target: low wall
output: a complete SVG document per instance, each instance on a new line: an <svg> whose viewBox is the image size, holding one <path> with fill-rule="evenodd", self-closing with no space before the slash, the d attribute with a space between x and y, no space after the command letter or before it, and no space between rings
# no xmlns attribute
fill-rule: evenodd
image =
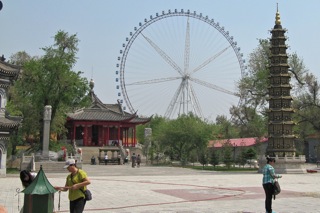
<svg viewBox="0 0 320 213"><path fill-rule="evenodd" d="M305 164L306 164L306 160L305 155L299 155L301 156L287 157L281 157L275 156L276 162L274 166L275 170L276 173L281 174L287 174L292 173L297 174L302 173L306 173ZM267 162L266 157L264 156L260 156L259 161L259 173L262 173L262 169L263 169Z"/></svg>

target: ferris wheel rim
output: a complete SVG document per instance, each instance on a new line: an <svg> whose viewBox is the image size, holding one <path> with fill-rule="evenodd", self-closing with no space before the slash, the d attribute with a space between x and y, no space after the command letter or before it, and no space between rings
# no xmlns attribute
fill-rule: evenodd
<svg viewBox="0 0 320 213"><path fill-rule="evenodd" d="M123 49L122 57L118 57L118 61L120 58L120 66L118 63L116 67L119 67L120 79L121 94L128 108L131 113L136 113L136 111L132 105L127 93L125 79L125 69L127 57L131 47L136 38L149 26L154 23L163 19L178 16L182 16L194 18L204 22L215 28L228 42L231 46L237 58L239 65L240 71L240 75L243 76L246 68L244 62L243 55L240 51L240 47L237 46L237 42L233 40L233 36L229 36L229 31L225 31L224 27L220 26L219 22L215 22L214 19L209 19L208 16L203 16L202 13L197 14L195 10L192 14L190 10L184 11L182 8L179 12L176 8L174 11L168 10L167 14L163 10L161 14L157 13L155 17L150 16L150 20L144 19L144 23L139 22L139 27L134 27L134 33L130 32L130 38L126 37L127 44L123 43L124 51ZM241 97L239 96L239 104L241 101Z"/></svg>

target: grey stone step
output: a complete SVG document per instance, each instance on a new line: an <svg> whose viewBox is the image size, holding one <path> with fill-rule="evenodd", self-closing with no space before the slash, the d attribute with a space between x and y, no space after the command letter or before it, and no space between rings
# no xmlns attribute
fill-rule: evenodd
<svg viewBox="0 0 320 213"><path fill-rule="evenodd" d="M41 162L35 162L35 169L37 173L40 169L41 164L42 166L42 168L45 173L67 173L68 171L64 168L63 167L65 166L65 162L60 162L50 161L46 162L45 161ZM77 163L77 167L80 168L82 168L82 163Z"/></svg>

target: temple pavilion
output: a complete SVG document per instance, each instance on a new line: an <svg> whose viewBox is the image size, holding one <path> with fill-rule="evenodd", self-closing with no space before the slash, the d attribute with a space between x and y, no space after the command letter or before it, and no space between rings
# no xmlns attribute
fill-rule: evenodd
<svg viewBox="0 0 320 213"><path fill-rule="evenodd" d="M124 147L135 147L137 143L136 138L136 126L142 124L149 122L151 118L143 118L136 115L124 111L120 101L118 100L116 104L104 104L97 96L94 92L94 81L91 79L90 86L90 93L89 93L92 103L90 107L81 109L71 113L69 113L67 117L68 139L76 143L76 145L83 146L114 146L121 145Z"/></svg>
<svg viewBox="0 0 320 213"><path fill-rule="evenodd" d="M21 117L15 117L11 116L7 113L5 109L8 97L7 95L9 88L17 78L20 72L20 67L11 64L6 62L4 56L0 57L0 177L6 176L6 163L8 143L9 143L10 134L17 130L21 122Z"/></svg>

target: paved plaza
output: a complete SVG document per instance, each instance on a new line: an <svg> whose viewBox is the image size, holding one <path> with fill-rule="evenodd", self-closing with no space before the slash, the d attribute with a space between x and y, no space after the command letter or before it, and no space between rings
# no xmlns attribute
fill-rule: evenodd
<svg viewBox="0 0 320 213"><path fill-rule="evenodd" d="M262 175L254 172L242 173L200 171L189 169L170 167L156 167L142 166L138 168L132 168L128 165L84 165L83 169L87 172L92 183L89 187L93 194L93 200L86 203L85 212L130 213L225 213L264 213L264 193L261 183ZM284 174L280 182L283 191L273 201L273 209L278 213L315 213L320 212L320 173L308 173L304 174ZM17 213L23 205L24 194L15 192L17 188L23 189L18 175L9 175L0 179L0 204L5 205L9 213ZM60 203L59 207L59 195L57 191L54 202L55 212L68 212L68 200L66 192L61 192ZM67 173L45 173L53 186L64 186Z"/></svg>

